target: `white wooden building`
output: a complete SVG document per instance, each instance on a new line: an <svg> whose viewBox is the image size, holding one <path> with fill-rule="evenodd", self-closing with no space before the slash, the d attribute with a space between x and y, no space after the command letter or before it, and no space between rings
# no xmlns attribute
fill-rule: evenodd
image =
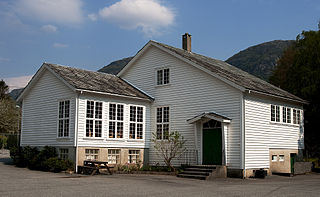
<svg viewBox="0 0 320 197"><path fill-rule="evenodd" d="M303 127L303 105L305 101L289 93L224 62L191 52L191 36L187 33L183 37L183 50L150 40L121 71L117 76L45 63L42 66L18 98L22 103L22 125L21 146L43 146L48 145L57 147L61 157L66 155L80 165L86 159L108 160L110 164L133 163L140 162L154 164L162 162L156 153L150 140L152 133L156 133L159 140L165 140L168 131L179 131L187 141L185 154L173 162L177 165L182 164L208 164L227 165L229 175L234 173L240 176L250 176L253 170L262 168L274 172L290 173L290 161L304 148Z"/></svg>

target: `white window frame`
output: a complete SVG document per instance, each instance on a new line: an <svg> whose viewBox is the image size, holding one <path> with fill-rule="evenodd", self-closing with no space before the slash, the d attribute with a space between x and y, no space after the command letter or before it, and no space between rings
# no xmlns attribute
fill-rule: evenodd
<svg viewBox="0 0 320 197"><path fill-rule="evenodd" d="M71 113L70 115L71 109L71 103L70 99L67 99L63 100L58 100L58 107L57 124L57 138L70 138L70 126L71 120L70 122ZM68 117L65 117L65 105L67 101L69 104L68 113ZM63 108L62 117L60 117L60 104L63 103ZM62 121L62 135L60 135L60 121ZM65 129L66 125L69 125L68 126L67 133L65 133ZM68 119L68 124L65 123Z"/></svg>
<svg viewBox="0 0 320 197"><path fill-rule="evenodd" d="M282 109L282 122L287 124L291 124L292 120L291 119L292 115L291 117L291 111L292 111L290 107L287 107L283 106Z"/></svg>
<svg viewBox="0 0 320 197"><path fill-rule="evenodd" d="M142 140L144 139L145 129L145 106L137 105L131 105L130 103L129 107L129 111L128 109L129 117L128 115L129 120L128 129L128 139L131 140ZM138 121L138 115L137 111L138 108L142 108L142 122ZM135 119L136 120L131 120L131 107L132 107L136 108ZM142 125L142 133L141 138L138 138L138 125ZM131 138L131 125L134 125L134 138Z"/></svg>
<svg viewBox="0 0 320 197"><path fill-rule="evenodd" d="M271 104L270 107L271 105L270 110L270 120L271 122L275 122L279 123L281 119L280 112L280 106L278 105ZM274 109L274 113L273 112ZM274 118L273 116L274 115Z"/></svg>
<svg viewBox="0 0 320 197"><path fill-rule="evenodd" d="M164 67L160 68L157 68L155 72L155 85L158 86L162 86L169 85L170 83L171 78L170 73L170 68L168 67ZM165 71L168 71L167 80L166 84L165 82ZM158 78L159 80L158 75L159 77L158 73L161 72L162 72L161 74L161 78L160 83L157 82L159 82Z"/></svg>
<svg viewBox="0 0 320 197"><path fill-rule="evenodd" d="M128 151L128 163L132 164L136 164L140 162L141 162L140 157L141 151L139 150L132 150L134 149Z"/></svg>
<svg viewBox="0 0 320 197"><path fill-rule="evenodd" d="M121 162L121 149L108 149L108 164L120 164ZM117 152L119 153L116 153Z"/></svg>
<svg viewBox="0 0 320 197"><path fill-rule="evenodd" d="M278 160L278 156L276 155L272 155L271 160L273 162L277 162Z"/></svg>
<svg viewBox="0 0 320 197"><path fill-rule="evenodd" d="M108 135L107 138L110 139L124 139L125 132L125 128L126 124L125 123L126 115L126 111L125 109L126 105L122 103L117 103L112 102L108 103L108 128L107 126L108 133L107 131ZM115 112L115 120L111 120L110 115L110 106L112 105L116 105ZM118 105L122 105L123 109L122 118L122 120L118 120ZM110 123L113 123L113 121L115 126L114 131L115 129L114 137L110 137ZM118 123L122 123L122 137L118 137Z"/></svg>
<svg viewBox="0 0 320 197"><path fill-rule="evenodd" d="M67 148L60 148L59 151L59 158L65 160L69 159L69 149Z"/></svg>
<svg viewBox="0 0 320 197"><path fill-rule="evenodd" d="M85 149L85 160L98 161L99 159L99 151L100 153L99 149ZM89 157L91 158L88 158Z"/></svg>
<svg viewBox="0 0 320 197"><path fill-rule="evenodd" d="M89 100L86 100L85 120L85 137L88 138L103 138L103 114L104 110L103 107L104 103L101 101L92 100L88 99ZM93 117L87 117L88 103L88 102L92 102L94 103L93 108ZM93 125L92 126L92 135L87 136L87 128L88 126L87 121L92 121ZM96 115L96 109L97 103L101 103L101 118L97 118ZM100 136L96 136L96 129L97 121L101 122L101 127Z"/></svg>
<svg viewBox="0 0 320 197"><path fill-rule="evenodd" d="M170 119L171 115L170 110L170 106L157 106L155 112L155 121L156 129L155 127L156 136L157 140L167 140L170 133ZM168 113L169 119L168 117L168 122L164 122L164 108L168 108ZM158 109L162 109L161 122L158 122ZM161 126L161 135L159 138L158 131L158 126ZM168 128L168 130L166 135L165 134L164 128L165 124ZM165 139L165 135L166 137Z"/></svg>
<svg viewBox="0 0 320 197"><path fill-rule="evenodd" d="M279 162L284 162L285 160L285 156L283 155L279 155Z"/></svg>
<svg viewBox="0 0 320 197"><path fill-rule="evenodd" d="M302 114L301 112L302 110L295 108L293 108L292 113L292 124L296 125L300 125L301 123L301 114Z"/></svg>

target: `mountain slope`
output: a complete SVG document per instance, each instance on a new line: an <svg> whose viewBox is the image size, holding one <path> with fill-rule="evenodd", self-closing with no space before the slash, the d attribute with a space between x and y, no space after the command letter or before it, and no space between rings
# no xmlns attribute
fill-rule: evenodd
<svg viewBox="0 0 320 197"><path fill-rule="evenodd" d="M275 40L273 41L267 42L250 47L234 55L225 61L226 62L243 70L258 77L267 81L272 73L272 71L276 65L277 61L282 54L284 50L295 42L292 40Z"/></svg>
<svg viewBox="0 0 320 197"><path fill-rule="evenodd" d="M98 70L98 72L102 72L116 75L117 74L122 70L122 68L134 57L126 57L128 58L124 58L120 60L115 60L117 61L112 62L106 66L105 66L102 68Z"/></svg>

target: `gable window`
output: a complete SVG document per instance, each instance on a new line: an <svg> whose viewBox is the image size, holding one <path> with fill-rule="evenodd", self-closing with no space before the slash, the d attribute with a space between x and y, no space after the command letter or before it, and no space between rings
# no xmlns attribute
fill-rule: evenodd
<svg viewBox="0 0 320 197"><path fill-rule="evenodd" d="M109 138L123 138L123 134L124 116L124 105L122 104L114 104L110 103L109 106Z"/></svg>
<svg viewBox="0 0 320 197"><path fill-rule="evenodd" d="M280 107L277 105L271 105L271 121L280 122Z"/></svg>
<svg viewBox="0 0 320 197"><path fill-rule="evenodd" d="M128 163L139 163L140 161L140 150L129 150L128 159Z"/></svg>
<svg viewBox="0 0 320 197"><path fill-rule="evenodd" d="M68 100L64 100L66 101L60 101L59 104L58 124L58 137L69 137L69 132L70 114L70 101Z"/></svg>
<svg viewBox="0 0 320 197"><path fill-rule="evenodd" d="M86 120L86 137L102 137L102 102L88 101L87 101Z"/></svg>
<svg viewBox="0 0 320 197"><path fill-rule="evenodd" d="M144 132L143 125L143 107L135 106L130 106L130 119L129 134L129 138L132 139L143 139L143 130Z"/></svg>
<svg viewBox="0 0 320 197"><path fill-rule="evenodd" d="M169 107L158 107L156 111L157 115L156 116L156 131L157 139L168 139L169 133Z"/></svg>
<svg viewBox="0 0 320 197"><path fill-rule="evenodd" d="M120 164L120 149L108 149L108 164Z"/></svg>
<svg viewBox="0 0 320 197"><path fill-rule="evenodd" d="M293 109L293 124L300 124L301 120L301 116L300 111L299 109Z"/></svg>
<svg viewBox="0 0 320 197"><path fill-rule="evenodd" d="M85 156L86 160L97 161L99 157L98 158L99 153L99 149L85 149Z"/></svg>
<svg viewBox="0 0 320 197"><path fill-rule="evenodd" d="M157 70L157 85L165 85L170 83L170 78L169 80L170 76L169 78L170 75L169 72L169 68L165 68L167 69L163 69Z"/></svg>
<svg viewBox="0 0 320 197"><path fill-rule="evenodd" d="M67 160L68 159L68 155L69 153L68 149L59 149L59 158L65 160Z"/></svg>

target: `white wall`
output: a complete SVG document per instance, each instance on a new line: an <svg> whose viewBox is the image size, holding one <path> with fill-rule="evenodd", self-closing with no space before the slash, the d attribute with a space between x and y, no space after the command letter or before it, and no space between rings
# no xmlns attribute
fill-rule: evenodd
<svg viewBox="0 0 320 197"><path fill-rule="evenodd" d="M106 147L133 148L148 148L150 141L150 102L141 100L122 98L123 97L106 96L95 94L89 94L85 93L79 96L79 108L78 131L78 146ZM101 139L86 137L86 106L87 100L103 102L103 122L102 137ZM124 104L124 139L108 139L108 119L109 113L108 108L109 102L115 103ZM145 130L144 135L142 140L136 139L129 139L129 121L130 111L129 104L143 106L145 107L144 121L145 123Z"/></svg>
<svg viewBox="0 0 320 197"><path fill-rule="evenodd" d="M151 132L155 132L155 108L162 105L170 107L170 131L180 131L187 141L187 149L196 149L202 150L199 136L196 143L195 140L194 125L188 123L185 121L201 113L211 111L224 115L232 119L227 135L228 139L227 150L227 165L232 168L240 168L240 114L241 92L237 90L204 72L153 46L152 46L124 73L121 76L154 97L155 101L152 106L151 111ZM166 67L170 68L170 85L159 87L155 87L155 76L156 68ZM150 149L150 161L155 162L160 162L151 144Z"/></svg>
<svg viewBox="0 0 320 197"><path fill-rule="evenodd" d="M294 108L303 109L302 106L291 104L287 102L272 100L269 98L260 97L249 95L245 96L245 165L246 169L259 168L269 168L269 149L273 148L280 149L304 149L303 134L303 124L299 125L301 126L291 124L275 123L270 121L270 113L271 104L289 107ZM280 118L282 122L282 107L280 110Z"/></svg>
<svg viewBox="0 0 320 197"><path fill-rule="evenodd" d="M52 146L73 146L74 130L75 93L58 79L48 70L44 70L44 72L23 100L22 111L21 145L24 146L28 145L33 146L43 146L47 145ZM70 99L70 130L68 139L57 139L57 124L59 101L62 100L66 100Z"/></svg>

